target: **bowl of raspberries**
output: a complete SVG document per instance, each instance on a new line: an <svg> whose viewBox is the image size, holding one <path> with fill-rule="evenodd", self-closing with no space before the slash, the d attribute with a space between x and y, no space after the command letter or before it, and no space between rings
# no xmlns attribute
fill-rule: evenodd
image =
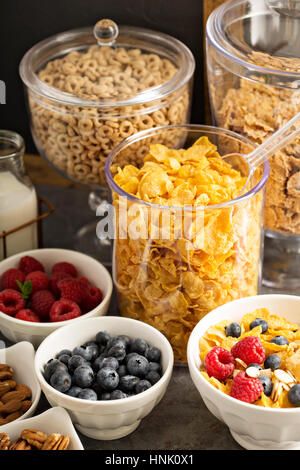
<svg viewBox="0 0 300 470"><path fill-rule="evenodd" d="M219 419L228 426L233 438L243 447L250 450L300 450L300 351L297 338L300 337L300 297L293 295L269 294L242 298L223 305L215 309L200 320L191 333L188 344L187 352L189 371L193 381L208 409Z"/></svg>
<svg viewBox="0 0 300 470"><path fill-rule="evenodd" d="M147 324L133 319L114 316L82 319L79 323L72 323L55 331L44 340L37 350L35 358L35 371L42 390L51 406L61 406L68 411L76 428L83 434L94 439L108 440L121 438L133 432L164 396L173 370L173 352L170 343L158 330Z"/></svg>
<svg viewBox="0 0 300 470"><path fill-rule="evenodd" d="M100 262L84 254L70 250L49 248L34 250L18 254L6 259L0 263L0 329L3 335L9 339L16 342L27 340L37 347L46 336L56 329L72 321L76 321L83 317L91 317L105 315L108 308L112 292L112 282L110 274Z"/></svg>

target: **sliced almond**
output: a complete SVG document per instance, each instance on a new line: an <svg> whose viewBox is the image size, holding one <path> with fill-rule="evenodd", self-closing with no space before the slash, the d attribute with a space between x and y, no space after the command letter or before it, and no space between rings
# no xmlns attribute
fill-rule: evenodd
<svg viewBox="0 0 300 470"><path fill-rule="evenodd" d="M288 373L281 369L276 369L274 372L275 377L281 382L285 383L286 384L293 383L294 381L293 379Z"/></svg>
<svg viewBox="0 0 300 470"><path fill-rule="evenodd" d="M253 366L249 367L245 370L247 376L253 378L257 378L260 374L260 370L256 367Z"/></svg>
<svg viewBox="0 0 300 470"><path fill-rule="evenodd" d="M264 376L269 378L270 380L272 377L272 369L261 369L263 370L259 370L259 376Z"/></svg>
<svg viewBox="0 0 300 470"><path fill-rule="evenodd" d="M245 362L238 358L236 358L235 361L245 369L247 368L247 364Z"/></svg>

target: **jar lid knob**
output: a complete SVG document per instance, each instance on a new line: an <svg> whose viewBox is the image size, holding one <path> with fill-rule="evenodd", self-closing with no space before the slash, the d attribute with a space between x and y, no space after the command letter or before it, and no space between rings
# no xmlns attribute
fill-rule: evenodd
<svg viewBox="0 0 300 470"><path fill-rule="evenodd" d="M119 28L115 22L109 19L102 19L96 23L93 30L95 38L100 46L111 46L115 41L118 36L119 32Z"/></svg>

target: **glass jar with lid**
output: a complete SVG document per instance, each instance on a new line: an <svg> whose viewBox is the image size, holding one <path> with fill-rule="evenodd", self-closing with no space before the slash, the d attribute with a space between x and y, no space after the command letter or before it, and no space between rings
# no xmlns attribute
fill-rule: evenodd
<svg viewBox="0 0 300 470"><path fill-rule="evenodd" d="M86 184L93 187L106 186L104 167L106 159L111 150L125 138L143 129L170 124L181 124L189 122L193 76L195 67L193 55L187 47L177 39L162 33L136 27L118 26L111 20L100 20L94 27L79 29L65 32L49 38L37 44L25 54L20 65L20 74L26 88L32 132L35 143L41 155L61 173L75 182ZM137 151L139 155L145 150L141 147Z"/></svg>
<svg viewBox="0 0 300 470"><path fill-rule="evenodd" d="M191 100L195 63L192 53L182 42L166 34L136 27L118 26L111 20L101 20L94 26L60 33L37 44L25 54L20 65L20 74L25 86L32 133L38 151L59 173L77 183L88 185L92 190L89 199L90 208L95 212L99 206L105 213L105 201L108 197L104 168L107 156L122 140L142 130L163 125L188 123L190 118ZM111 265L110 241L96 238L97 221L80 228L75 237L75 249L96 257L106 265ZM141 159L146 151L143 145L138 145L133 161ZM168 144L177 145L178 137L175 132Z"/></svg>
<svg viewBox="0 0 300 470"><path fill-rule="evenodd" d="M300 54L299 45L300 23L300 1L292 2L284 0L242 0L238 1L228 1L215 10L210 16L207 23L207 69L212 113L214 121L219 126L237 132L259 144L300 111ZM271 171L267 188L265 214L265 258L263 278L264 284L270 287L282 289L297 290L300 284L300 140L299 138L274 155L270 161Z"/></svg>

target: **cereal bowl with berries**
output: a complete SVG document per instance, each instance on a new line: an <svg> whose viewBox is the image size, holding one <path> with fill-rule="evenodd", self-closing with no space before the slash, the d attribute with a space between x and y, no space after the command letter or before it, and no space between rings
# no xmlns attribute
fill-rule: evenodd
<svg viewBox="0 0 300 470"><path fill-rule="evenodd" d="M297 295L276 295L261 295L239 299L219 307L200 320L191 334L188 345L188 361L190 374L195 385L209 410L219 419L227 424L235 440L246 449L300 449L300 328L299 321L300 299Z"/></svg>
<svg viewBox="0 0 300 470"><path fill-rule="evenodd" d="M106 315L112 292L112 282L110 274L100 262L84 254L70 250L49 248L50 249L41 249L20 253L6 259L0 263L0 329L3 335L10 340L15 342L27 340L37 347L45 337L57 328L70 322L87 317Z"/></svg>
<svg viewBox="0 0 300 470"><path fill-rule="evenodd" d="M42 390L51 406L61 406L68 411L75 426L82 434L95 439L108 440L121 438L133 432L164 396L172 374L174 360L172 348L165 336L152 326L136 320L115 316L84 319L79 323L72 323L55 331L44 340L37 350L35 358L35 370Z"/></svg>

